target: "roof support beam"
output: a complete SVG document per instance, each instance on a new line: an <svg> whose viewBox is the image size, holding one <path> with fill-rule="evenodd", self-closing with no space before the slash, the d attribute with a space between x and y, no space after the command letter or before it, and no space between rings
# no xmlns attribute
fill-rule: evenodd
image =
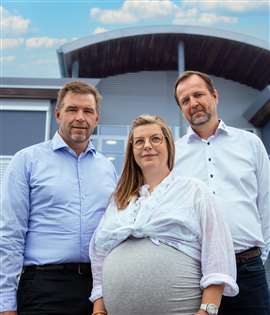
<svg viewBox="0 0 270 315"><path fill-rule="evenodd" d="M178 75L180 76L185 70L185 49L184 42L180 41L178 45ZM179 136L182 137L186 133L187 125L186 121L184 119L182 114L180 112L179 115L179 127L180 125L179 132L180 133Z"/></svg>
<svg viewBox="0 0 270 315"><path fill-rule="evenodd" d="M71 77L74 78L78 78L79 76L79 62L80 61L76 60L72 63L72 72Z"/></svg>
<svg viewBox="0 0 270 315"><path fill-rule="evenodd" d="M184 70L185 72L185 51L184 42L180 41L178 45L178 70L179 76Z"/></svg>

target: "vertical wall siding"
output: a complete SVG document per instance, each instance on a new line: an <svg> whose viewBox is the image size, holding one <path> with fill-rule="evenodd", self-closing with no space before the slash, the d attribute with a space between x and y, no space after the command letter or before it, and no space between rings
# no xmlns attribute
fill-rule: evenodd
<svg viewBox="0 0 270 315"><path fill-rule="evenodd" d="M270 120L264 127L262 130L262 138L268 152L269 156L270 159Z"/></svg>
<svg viewBox="0 0 270 315"><path fill-rule="evenodd" d="M165 118L170 125L179 126L180 121L179 117L180 113L173 97L173 88L177 75L177 71L160 72L162 71L130 73L106 78L101 80L98 87L103 96L101 124L129 124L137 116L143 113L158 114ZM242 115L243 113L258 96L260 92L247 86L228 80L222 78L212 77L220 95L218 108L221 118L227 123L240 128L254 128Z"/></svg>

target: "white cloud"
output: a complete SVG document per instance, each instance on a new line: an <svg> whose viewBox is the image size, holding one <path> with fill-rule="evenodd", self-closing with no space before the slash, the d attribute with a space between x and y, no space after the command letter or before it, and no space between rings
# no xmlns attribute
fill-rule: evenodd
<svg viewBox="0 0 270 315"><path fill-rule="evenodd" d="M54 46L57 46L62 45L67 42L67 39L61 38L62 39L57 39L46 37L35 37L25 40L25 42L26 46L30 48L50 48Z"/></svg>
<svg viewBox="0 0 270 315"><path fill-rule="evenodd" d="M104 24L117 23L124 23L122 24L128 23L132 23L137 22L137 18L133 15L128 12L125 12L121 9L120 11L112 10L105 10L97 8L93 8L92 10L91 8L90 15L91 17L96 19L100 22Z"/></svg>
<svg viewBox="0 0 270 315"><path fill-rule="evenodd" d="M4 34L12 36L20 35L23 34L27 32L31 22L30 21L29 19L26 19L20 16L13 14L2 6L0 6L0 17L1 17L0 21L0 25L2 29Z"/></svg>
<svg viewBox="0 0 270 315"><path fill-rule="evenodd" d="M0 56L0 62L11 62L16 60L15 56Z"/></svg>
<svg viewBox="0 0 270 315"><path fill-rule="evenodd" d="M251 2L251 5L255 6L259 0L255 2L245 0L241 1L237 0L184 0L177 5L170 0L125 0L122 6L117 10L113 10L94 8L90 11L90 16L95 19L104 24L116 23L117 24L137 23L142 20L146 20L155 19L160 21L163 19L171 18L173 24L182 24L211 25L220 23L223 24L234 24L238 22L238 17L227 15L209 11L209 9L215 9L219 6L230 8L231 5L234 10L240 10L240 4ZM94 33L98 32L103 28L97 28ZM260 1L265 3L265 0Z"/></svg>
<svg viewBox="0 0 270 315"><path fill-rule="evenodd" d="M100 22L104 24L116 23L120 24L131 23L139 22L137 21L141 20L151 19L165 17L171 15L177 7L171 0L125 0L121 8L117 10L111 10L95 8L91 9L90 13L90 17L97 19Z"/></svg>
<svg viewBox="0 0 270 315"><path fill-rule="evenodd" d="M22 45L24 43L24 39L22 38L3 38L5 39L1 39L0 48L1 49L5 49L12 48Z"/></svg>
<svg viewBox="0 0 270 315"><path fill-rule="evenodd" d="M238 22L238 18L229 16L219 15L214 14L210 13L203 13L196 8L192 8L194 9L186 10L180 10L180 9L176 12L175 17L173 21L173 24L177 24L200 25L211 25L220 23L225 24L233 24Z"/></svg>
<svg viewBox="0 0 270 315"><path fill-rule="evenodd" d="M226 24L234 24L238 22L238 18L235 17L218 15L208 13L204 13L200 15L199 20L200 24L204 24L208 25L221 23Z"/></svg>
<svg viewBox="0 0 270 315"><path fill-rule="evenodd" d="M184 0L181 2L183 6L186 6L199 7L207 10L226 9L230 11L237 12L244 12L262 8L267 7L269 8L269 0Z"/></svg>
<svg viewBox="0 0 270 315"><path fill-rule="evenodd" d="M108 31L108 29L101 27L97 27L94 31L93 33L96 34L106 32Z"/></svg>

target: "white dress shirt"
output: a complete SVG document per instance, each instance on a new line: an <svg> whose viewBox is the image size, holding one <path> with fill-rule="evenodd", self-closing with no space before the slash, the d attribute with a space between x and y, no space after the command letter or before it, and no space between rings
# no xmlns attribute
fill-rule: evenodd
<svg viewBox="0 0 270 315"><path fill-rule="evenodd" d="M209 187L210 191L215 197L218 204L224 215L231 230L234 246L236 253L241 252L250 248L257 246L262 248L262 258L264 263L270 250L270 165L266 151L260 139L255 135L250 132L226 126L224 122L220 121L219 125L214 135L210 136L207 140L202 139L190 128L185 136L176 142L176 165L173 171L178 175L195 177L201 180Z"/></svg>
<svg viewBox="0 0 270 315"><path fill-rule="evenodd" d="M235 259L231 235L228 228L224 225L224 221L206 187L202 182L191 178L178 177L171 173L150 193L147 185L141 186L139 199L134 198L125 210L118 210L114 202L111 202L90 243L90 254L93 276L93 288L91 298L92 302L102 296L102 268L104 259L109 252L129 237L144 238L148 237L158 246L160 242L164 243L177 249L191 257L201 262L202 277L200 284L202 289L212 284L225 284L225 295L232 296L238 294L238 287L236 283L236 270Z"/></svg>

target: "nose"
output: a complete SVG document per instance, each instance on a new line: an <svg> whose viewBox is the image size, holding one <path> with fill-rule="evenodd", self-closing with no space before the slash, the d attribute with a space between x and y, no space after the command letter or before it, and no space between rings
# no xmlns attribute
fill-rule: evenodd
<svg viewBox="0 0 270 315"><path fill-rule="evenodd" d="M190 98L190 106L192 107L196 107L198 104L198 102L196 98L192 96Z"/></svg>
<svg viewBox="0 0 270 315"><path fill-rule="evenodd" d="M150 141L150 138L146 138L145 141L144 145L144 149L149 149L150 148L151 150L152 146L152 145Z"/></svg>
<svg viewBox="0 0 270 315"><path fill-rule="evenodd" d="M84 121L85 119L85 117L83 112L84 111L78 110L76 114L76 120L79 121Z"/></svg>

